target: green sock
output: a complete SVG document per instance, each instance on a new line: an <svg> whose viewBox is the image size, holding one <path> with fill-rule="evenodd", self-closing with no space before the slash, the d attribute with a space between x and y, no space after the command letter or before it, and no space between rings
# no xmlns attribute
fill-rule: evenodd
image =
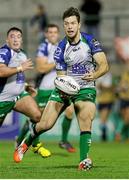
<svg viewBox="0 0 129 180"><path fill-rule="evenodd" d="M35 147L35 145L36 147L39 142L40 144L39 136L33 140L32 145L33 146Z"/></svg>
<svg viewBox="0 0 129 180"><path fill-rule="evenodd" d="M37 133L35 128L36 124L32 124L31 129L28 133L26 137L26 138L25 142L28 147L32 144L35 139L38 139L39 135L47 131L48 130L43 130L38 133Z"/></svg>
<svg viewBox="0 0 129 180"><path fill-rule="evenodd" d="M87 131L83 131L82 133L81 131L80 138L80 162L88 157L88 154L91 143L91 132Z"/></svg>
<svg viewBox="0 0 129 180"><path fill-rule="evenodd" d="M70 127L71 123L71 119L68 119L65 115L62 123L62 138L61 138L63 142L67 142L68 134Z"/></svg>
<svg viewBox="0 0 129 180"><path fill-rule="evenodd" d="M20 144L29 130L29 121L27 119L24 125L23 125L22 129L21 129L17 139L18 146Z"/></svg>

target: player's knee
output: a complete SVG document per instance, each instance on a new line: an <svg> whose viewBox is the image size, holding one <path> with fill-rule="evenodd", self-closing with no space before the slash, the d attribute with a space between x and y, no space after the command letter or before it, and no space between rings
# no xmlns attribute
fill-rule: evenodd
<svg viewBox="0 0 129 180"><path fill-rule="evenodd" d="M44 122L40 124L41 131L42 130L46 130L46 131L51 129L53 126L54 125L50 122L45 122L44 120Z"/></svg>
<svg viewBox="0 0 129 180"><path fill-rule="evenodd" d="M45 130L50 130L53 126L53 124L51 123L47 123L45 128L47 129Z"/></svg>
<svg viewBox="0 0 129 180"><path fill-rule="evenodd" d="M68 108L70 109L66 109L65 114L65 115L68 119L72 119L73 117L73 111L74 113L73 108Z"/></svg>
<svg viewBox="0 0 129 180"><path fill-rule="evenodd" d="M36 123L40 121L41 117L41 112L40 111L36 111L33 116L33 120L34 119Z"/></svg>

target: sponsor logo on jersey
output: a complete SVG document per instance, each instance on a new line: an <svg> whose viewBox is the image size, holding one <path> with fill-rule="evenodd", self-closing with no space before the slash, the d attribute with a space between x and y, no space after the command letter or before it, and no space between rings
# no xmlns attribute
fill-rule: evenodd
<svg viewBox="0 0 129 180"><path fill-rule="evenodd" d="M101 44L97 41L99 40L93 39L92 40L92 44L93 42L94 46L97 46Z"/></svg>
<svg viewBox="0 0 129 180"><path fill-rule="evenodd" d="M72 67L72 73L77 74L83 74L91 72L90 71L90 69L84 64L76 63L78 64L74 64Z"/></svg>
<svg viewBox="0 0 129 180"><path fill-rule="evenodd" d="M78 50L82 48L78 47L76 48L75 49L74 47L73 52L79 51Z"/></svg>

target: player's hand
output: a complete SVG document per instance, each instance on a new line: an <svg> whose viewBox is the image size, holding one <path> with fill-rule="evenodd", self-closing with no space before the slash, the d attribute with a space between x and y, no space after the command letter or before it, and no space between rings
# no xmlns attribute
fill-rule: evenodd
<svg viewBox="0 0 129 180"><path fill-rule="evenodd" d="M33 85L29 84L26 83L25 86L25 90L33 97L35 97L37 95L37 91L34 87Z"/></svg>
<svg viewBox="0 0 129 180"><path fill-rule="evenodd" d="M21 64L22 70L23 72L27 70L30 70L34 68L33 65L32 61L30 60L32 59L27 59L27 61L26 61Z"/></svg>
<svg viewBox="0 0 129 180"><path fill-rule="evenodd" d="M86 73L82 78L83 80L90 81L94 81L96 79L95 74L94 72L88 72L90 73Z"/></svg>

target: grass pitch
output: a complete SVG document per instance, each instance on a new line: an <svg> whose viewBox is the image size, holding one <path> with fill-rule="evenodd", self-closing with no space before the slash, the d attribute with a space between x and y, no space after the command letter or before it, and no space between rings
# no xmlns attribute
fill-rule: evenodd
<svg viewBox="0 0 129 180"><path fill-rule="evenodd" d="M40 155L35 154L29 150L26 154L22 162L18 164L13 162L13 158L14 142L1 141L0 144L0 179L9 178L7 179L13 178L13 179L17 178L22 179L20 178L36 179L40 178L41 179L80 179L95 178L99 179L104 178L129 178L129 143L92 143L92 147L90 151L90 156L93 160L94 166L90 171L78 171L77 168L79 161L79 152L78 143L73 143L77 149L77 153L69 153L64 150L59 148L57 142L47 142L47 146L52 152L52 156L48 158L44 159L39 156Z"/></svg>

